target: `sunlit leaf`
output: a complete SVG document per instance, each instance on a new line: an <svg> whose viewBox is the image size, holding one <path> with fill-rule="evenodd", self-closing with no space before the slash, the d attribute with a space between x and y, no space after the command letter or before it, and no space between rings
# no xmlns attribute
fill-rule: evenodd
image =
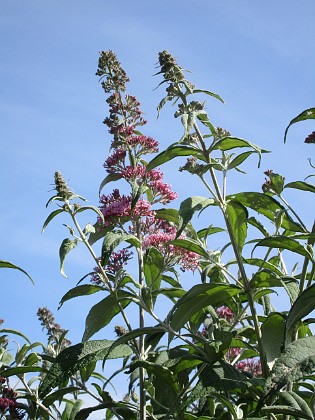
<svg viewBox="0 0 315 420"><path fill-rule="evenodd" d="M247 225L246 221L248 216L248 212L246 208L241 204L236 201L232 200L227 203L226 208L227 213L230 225L232 229L235 240L239 251L242 251L245 241L247 234Z"/></svg>
<svg viewBox="0 0 315 420"><path fill-rule="evenodd" d="M292 188L304 191L311 192L315 193L315 185L302 181L295 181L297 182L292 182L285 185L284 188Z"/></svg>
<svg viewBox="0 0 315 420"><path fill-rule="evenodd" d="M204 257L205 258L209 258L209 254L208 253L201 245L194 241L190 239L174 239L176 240L169 241L168 244L174 245L195 253Z"/></svg>
<svg viewBox="0 0 315 420"><path fill-rule="evenodd" d="M195 212L199 211L199 212L209 206L214 204L216 200L200 196L193 196L188 198L181 202L180 207L178 213L182 218L182 222L179 230L177 234L178 237L185 228L192 218Z"/></svg>
<svg viewBox="0 0 315 420"><path fill-rule="evenodd" d="M297 253L306 257L312 260L313 258L309 251L295 239L282 235L275 235L277 236L272 236L265 238L264 238L258 242L254 247L261 246L273 248L285 249L292 252Z"/></svg>
<svg viewBox="0 0 315 420"><path fill-rule="evenodd" d="M202 89L195 89L194 88L193 93L203 93L210 96L215 98L217 99L224 104L225 103L224 101L219 95L208 90Z"/></svg>
<svg viewBox="0 0 315 420"><path fill-rule="evenodd" d="M285 143L286 141L288 131L291 126L292 125L298 122L310 119L315 119L315 108L311 108L306 110L301 113L296 117L291 120L288 126L285 131L284 140Z"/></svg>
<svg viewBox="0 0 315 420"><path fill-rule="evenodd" d="M250 208L256 211L274 222L275 215L278 211L286 210L279 202L272 197L268 195L262 193L254 192L243 192L227 197L230 199L235 199L246 207ZM292 220L288 215L284 213L282 221L282 227L285 229L297 232L304 232L304 228Z"/></svg>

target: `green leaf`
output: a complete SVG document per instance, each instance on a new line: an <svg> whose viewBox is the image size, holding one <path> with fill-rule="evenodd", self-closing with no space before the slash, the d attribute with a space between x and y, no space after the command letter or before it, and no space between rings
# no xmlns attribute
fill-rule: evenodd
<svg viewBox="0 0 315 420"><path fill-rule="evenodd" d="M311 375L315 370L315 337L307 337L305 338L299 339L289 344L281 356L276 360L267 384L266 393L264 400L278 392L282 387L291 382L295 382L304 377L304 375Z"/></svg>
<svg viewBox="0 0 315 420"><path fill-rule="evenodd" d="M285 185L284 188L292 188L304 191L315 193L315 185L302 181L295 181L297 182L292 182Z"/></svg>
<svg viewBox="0 0 315 420"><path fill-rule="evenodd" d="M81 285L71 289L63 296L59 304L58 310L59 310L64 303L65 302L79 296L84 296L93 294L103 290L104 292L104 288L101 286L94 285L90 284L84 284L86 285Z"/></svg>
<svg viewBox="0 0 315 420"><path fill-rule="evenodd" d="M202 124L209 128L213 136L215 136L216 132L216 129L212 124L209 119L207 114L205 113L201 113L197 115L198 120L201 121Z"/></svg>
<svg viewBox="0 0 315 420"><path fill-rule="evenodd" d="M19 331L12 329L0 329L0 333L11 334L13 334L23 338L28 344L31 344L31 342L24 334Z"/></svg>
<svg viewBox="0 0 315 420"><path fill-rule="evenodd" d="M281 351L284 339L285 327L285 319L283 315L276 312L271 312L268 316L262 325L261 329L262 333L262 341L268 365L271 369L276 359L278 359L281 355Z"/></svg>
<svg viewBox="0 0 315 420"><path fill-rule="evenodd" d="M301 410L312 419L313 418L313 414L310 408L305 400L299 395L295 392L291 391L282 391L279 396L282 401L287 405L291 406L291 407L296 409Z"/></svg>
<svg viewBox="0 0 315 420"><path fill-rule="evenodd" d="M313 260L313 257L307 249L297 241L293 238L282 235L276 235L261 239L255 246L254 249L258 246L264 246L272 248L286 249L292 252L297 253L310 259Z"/></svg>
<svg viewBox="0 0 315 420"><path fill-rule="evenodd" d="M83 420L87 419L92 412L107 409L107 412L111 411L115 413L120 416L119 418L126 420L137 420L137 416L136 412L132 411L129 404L124 402L117 402L112 401L104 403L98 404L97 406L85 408L79 411L76 416L74 420Z"/></svg>
<svg viewBox="0 0 315 420"><path fill-rule="evenodd" d="M275 173L272 172L269 177L270 178L271 186L272 190L276 192L277 194L281 194L282 190L283 192L284 184L284 178L282 175Z"/></svg>
<svg viewBox="0 0 315 420"><path fill-rule="evenodd" d="M276 406L267 406L262 408L261 410L263 413L267 413L280 414L292 416L297 419L304 419L313 420L313 417L311 417L307 414L302 411L303 410L292 408L293 407L283 406L278 405Z"/></svg>
<svg viewBox="0 0 315 420"><path fill-rule="evenodd" d="M105 222L104 216L103 214L99 208L95 206L83 206L76 210L75 214L83 212L87 210L91 210L97 214L102 221L104 225Z"/></svg>
<svg viewBox="0 0 315 420"><path fill-rule="evenodd" d="M208 253L201 245L194 241L190 239L176 239L171 241L167 242L169 244L174 245L195 253L204 257L205 258L209 258L209 254Z"/></svg>
<svg viewBox="0 0 315 420"><path fill-rule="evenodd" d="M104 226L100 225L98 222L93 225L95 229L95 233L91 232L88 239L89 244L92 245L98 241L99 239L103 238L106 234L114 229L114 225Z"/></svg>
<svg viewBox="0 0 315 420"><path fill-rule="evenodd" d="M66 210L62 209L58 209L54 211L48 216L43 225L41 233L43 233L45 229L50 222L54 217L60 213L64 212Z"/></svg>
<svg viewBox="0 0 315 420"><path fill-rule="evenodd" d="M281 278L271 270L264 268L266 269L262 269L255 273L250 281L250 287L253 289L264 287L283 287L283 284Z"/></svg>
<svg viewBox="0 0 315 420"><path fill-rule="evenodd" d="M221 139L214 143L215 144L211 147L210 151L215 150L227 151L236 148L249 147L253 149L259 156L259 160L258 167L260 166L261 154L262 153L268 153L268 151L260 149L260 147L246 140L241 138L228 136Z"/></svg>
<svg viewBox="0 0 315 420"><path fill-rule="evenodd" d="M43 399L42 404L48 407L56 401L61 400L63 399L64 395L75 392L80 390L81 388L73 386L68 386L70 387L62 388L61 388L54 392L50 394L46 397Z"/></svg>
<svg viewBox="0 0 315 420"><path fill-rule="evenodd" d="M194 94L199 93L204 93L208 95L217 99L224 104L225 103L224 101L219 95L208 90L202 89L194 89L193 92Z"/></svg>
<svg viewBox="0 0 315 420"><path fill-rule="evenodd" d="M78 245L78 240L76 239L73 240L69 238L66 238L62 243L59 250L60 262L60 272L63 277L67 278L66 274L64 272L64 262L67 254Z"/></svg>
<svg viewBox="0 0 315 420"><path fill-rule="evenodd" d="M122 178L122 175L120 174L114 173L110 173L102 182L100 185L99 190L99 196L102 190L105 186L107 184L110 182L116 181Z"/></svg>
<svg viewBox="0 0 315 420"><path fill-rule="evenodd" d="M278 210L286 210L283 206L271 196L262 193L252 192L242 192L228 197L228 199L232 199L236 200L245 206L254 210L263 215L272 221L274 221L275 215ZM303 227L293 221L287 214L283 214L282 227L285 229L296 232L304 232Z"/></svg>
<svg viewBox="0 0 315 420"><path fill-rule="evenodd" d="M124 291L117 291L117 299L115 295L110 295L105 298L92 307L86 319L85 325L85 329L82 341L86 341L90 338L97 332L107 325L108 325L112 318L120 312L120 307L124 308L129 305L133 297L133 295Z"/></svg>
<svg viewBox="0 0 315 420"><path fill-rule="evenodd" d="M247 225L246 221L248 217L248 213L247 209L243 205L236 201L232 200L227 203L226 209L228 217L233 233L238 249L241 252L243 248L247 234Z"/></svg>
<svg viewBox="0 0 315 420"><path fill-rule="evenodd" d="M310 119L315 119L315 108L311 108L304 111L296 117L291 120L288 126L285 131L284 140L284 144L286 141L286 139L288 131L291 125L292 125L298 122Z"/></svg>
<svg viewBox="0 0 315 420"><path fill-rule="evenodd" d="M165 265L164 259L161 253L154 247L150 247L146 253L144 257L144 274L147 286L154 290L159 289L161 284L162 276Z"/></svg>
<svg viewBox="0 0 315 420"><path fill-rule="evenodd" d="M228 169L231 169L236 168L247 159L250 155L254 153L254 151L248 151L241 154L240 154L233 159L230 163L228 167Z"/></svg>
<svg viewBox="0 0 315 420"><path fill-rule="evenodd" d="M121 231L115 230L109 232L105 234L102 247L102 265L105 266L111 254L118 245L122 242L127 242L136 247L137 248L141 247L141 243L137 237L131 234L126 234Z"/></svg>
<svg viewBox="0 0 315 420"><path fill-rule="evenodd" d="M190 146L182 145L175 143L159 154L152 160L148 163L147 168L147 172L177 157L184 156L195 156L203 160L204 158L199 150L195 148Z"/></svg>
<svg viewBox="0 0 315 420"><path fill-rule="evenodd" d="M0 260L0 268L6 268L15 269L20 271L26 275L31 281L34 285L34 282L27 272L25 271L21 268L8 261Z"/></svg>
<svg viewBox="0 0 315 420"><path fill-rule="evenodd" d="M295 324L315 309L315 283L313 285L304 290L298 297L293 304L288 314L286 322L286 338L291 342L291 338L290 336L294 328Z"/></svg>
<svg viewBox="0 0 315 420"><path fill-rule="evenodd" d="M199 284L194 286L182 297L178 300L170 312L168 316L172 328L177 331L184 326L186 322L188 322L191 316L205 307L210 305L215 307L219 304L224 303L229 299L243 291L238 287L233 285L221 284L220 285L208 283L206 284Z"/></svg>
<svg viewBox="0 0 315 420"><path fill-rule="evenodd" d="M184 229L192 218L195 212L201 211L207 207L214 204L215 200L200 196L193 196L188 198L181 202L180 207L178 213L182 218L182 222L179 230L176 235L179 236Z"/></svg>
<svg viewBox="0 0 315 420"><path fill-rule="evenodd" d="M112 352L108 353L108 349L110 348L114 341L108 340L96 340L82 343L81 343L68 347L60 352L55 359L49 371L42 382L39 387L39 392L40 398L44 398L52 389L65 382L78 371L96 361L103 360L105 353L108 359L115 359L129 356L133 353L130 347L125 345L119 346Z"/></svg>
<svg viewBox="0 0 315 420"><path fill-rule="evenodd" d="M178 210L169 208L163 208L155 211L156 212L155 216L156 218L166 220L172 223L176 226L179 224L180 219Z"/></svg>
<svg viewBox="0 0 315 420"><path fill-rule="evenodd" d="M23 375L29 373L36 372L43 373L47 372L45 369L39 366L19 366L17 367L0 369L0 373L2 377L9 377L17 375Z"/></svg>

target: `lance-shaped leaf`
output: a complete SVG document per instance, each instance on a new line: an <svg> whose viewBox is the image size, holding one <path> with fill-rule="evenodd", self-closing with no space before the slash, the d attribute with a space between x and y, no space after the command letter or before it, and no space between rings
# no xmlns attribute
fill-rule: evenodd
<svg viewBox="0 0 315 420"><path fill-rule="evenodd" d="M304 191L311 192L315 193L315 185L302 181L294 181L296 182L292 182L285 185L284 188L292 188Z"/></svg>
<svg viewBox="0 0 315 420"><path fill-rule="evenodd" d="M131 294L124 291L118 291L116 296L112 294L108 296L102 300L92 307L86 319L85 325L85 329L82 341L86 341L90 338L97 332L107 325L108 325L112 318L120 312L120 307L125 308L132 300L134 296Z"/></svg>
<svg viewBox="0 0 315 420"><path fill-rule="evenodd" d="M315 336L311 337L308 337L297 340L288 345L282 355L276 360L267 383L265 396L262 402L266 401L288 383L293 383L308 375L312 374L315 370Z"/></svg>
<svg viewBox="0 0 315 420"><path fill-rule="evenodd" d="M32 373L36 372L41 373L47 373L47 370L39 366L17 366L19 367L8 368L4 368L0 369L0 375L3 377L9 377L17 375L23 375L28 373Z"/></svg>
<svg viewBox="0 0 315 420"><path fill-rule="evenodd" d="M64 303L65 302L79 296L84 296L93 294L103 290L105 289L101 286L89 284L84 284L86 285L81 285L71 289L63 296L59 304L58 310L59 310Z"/></svg>
<svg viewBox="0 0 315 420"><path fill-rule="evenodd" d="M204 257L205 258L209 258L209 254L208 253L198 242L194 241L191 239L177 239L167 242L167 244L169 244L174 245L195 253Z"/></svg>
<svg viewBox="0 0 315 420"><path fill-rule="evenodd" d="M256 153L253 151L249 151L242 153L237 156L232 160L228 166L228 169L231 169L236 168L248 158L251 154Z"/></svg>
<svg viewBox="0 0 315 420"><path fill-rule="evenodd" d="M170 208L163 208L155 211L155 216L156 218L166 220L172 223L176 226L178 226L180 219L179 213L178 210Z"/></svg>
<svg viewBox="0 0 315 420"><path fill-rule="evenodd" d="M277 235L265 238L264 238L255 245L254 250L258 246L264 246L274 248L285 249L292 252L297 253L310 259L313 260L313 256L311 254L308 249L307 249L296 240L290 237L282 235Z"/></svg>
<svg viewBox="0 0 315 420"><path fill-rule="evenodd" d="M285 329L287 341L291 342L291 334L294 328L295 324L315 309L315 284L314 284L303 291L298 297L293 304L288 314L286 322L286 329Z"/></svg>
<svg viewBox="0 0 315 420"><path fill-rule="evenodd" d="M92 412L98 411L106 409L107 413L112 412L118 415L120 419L133 420L138 420L137 412L132 410L131 405L125 402L117 402L112 401L108 402L102 403L96 406L85 408L79 411L75 416L75 420L87 420ZM113 418L112 416L107 418Z"/></svg>
<svg viewBox="0 0 315 420"><path fill-rule="evenodd" d="M195 313L210 305L214 307L225 302L242 291L242 289L234 285L220 284L208 284L199 284L194 286L178 300L168 315L167 319L169 320L173 330L177 331L184 326Z"/></svg>
<svg viewBox="0 0 315 420"><path fill-rule="evenodd" d="M62 400L65 395L71 393L73 393L77 391L80 391L80 387L70 386L69 387L63 388L61 388L54 392L50 394L45 398L43 399L42 404L47 407L48 407L56 401Z"/></svg>
<svg viewBox="0 0 315 420"><path fill-rule="evenodd" d="M283 315L277 312L273 312L268 315L261 328L262 334L262 341L265 352L266 357L269 368L272 368L275 360L281 356L281 351L284 339L285 325L285 319Z"/></svg>
<svg viewBox="0 0 315 420"><path fill-rule="evenodd" d="M12 263L8 261L0 260L0 268L6 268L15 269L22 272L23 273L30 279L33 284L34 284L34 282L27 272L21 268Z"/></svg>
<svg viewBox="0 0 315 420"><path fill-rule="evenodd" d="M117 231L111 231L105 234L103 242L102 251L102 265L106 265L111 254L118 245L122 242L127 242L136 247L141 247L141 243L137 237L131 234L125 234L124 232L115 230Z"/></svg>
<svg viewBox="0 0 315 420"><path fill-rule="evenodd" d="M59 250L60 262L60 272L63 277L67 278L67 277L64 271L64 262L67 254L78 245L78 240L76 239L65 238L67 239L64 239L61 245Z"/></svg>
<svg viewBox="0 0 315 420"><path fill-rule="evenodd" d="M117 346L112 352L108 353L108 350L114 342L110 340L95 340L90 342L81 343L68 347L60 352L55 359L50 368L39 387L39 394L41 398L44 398L51 390L67 380L78 371L94 362L103 359L105 354L111 359L126 357L132 354L132 351L128 345Z"/></svg>
<svg viewBox="0 0 315 420"><path fill-rule="evenodd" d="M285 208L276 200L272 197L268 195L262 193L252 192L243 192L227 197L230 199L235 199L246 207L250 208L256 211L274 222L275 214L280 210L285 210ZM296 232L305 232L302 226L292 220L287 213L283 214L282 224L281 226L285 229L290 230Z"/></svg>
<svg viewBox="0 0 315 420"><path fill-rule="evenodd" d="M204 158L198 149L193 147L179 144L175 143L159 154L152 160L148 163L147 168L147 172L177 157L184 156L195 156L200 159L204 160Z"/></svg>
<svg viewBox="0 0 315 420"><path fill-rule="evenodd" d="M159 289L161 283L163 270L165 269L165 264L163 256L156 248L152 247L151 246L144 257L144 274L146 281L146 285L153 290Z"/></svg>
<svg viewBox="0 0 315 420"><path fill-rule="evenodd" d="M315 108L311 108L306 110L301 113L296 117L291 120L288 126L285 131L284 140L285 143L288 131L291 126L292 125L298 122L310 119L315 119Z"/></svg>
<svg viewBox="0 0 315 420"><path fill-rule="evenodd" d="M227 203L226 209L228 217L229 222L232 229L235 240L239 251L242 251L245 241L247 234L247 225L246 221L248 217L248 213L247 209L243 205L236 201L232 200Z"/></svg>
<svg viewBox="0 0 315 420"><path fill-rule="evenodd" d="M122 175L120 174L114 173L110 173L102 182L100 185L99 190L99 196L102 190L105 186L106 185L110 182L116 181L122 178Z"/></svg>
<svg viewBox="0 0 315 420"><path fill-rule="evenodd" d="M182 223L181 224L178 233L177 231L177 236L179 236L185 228L192 218L195 212L200 211L211 205L215 204L215 201L216 200L200 196L193 196L188 198L181 202L179 211L178 212L182 219Z"/></svg>
<svg viewBox="0 0 315 420"><path fill-rule="evenodd" d="M43 233L45 229L53 218L59 214L65 211L64 209L58 209L54 211L48 216L43 225L41 233Z"/></svg>
<svg viewBox="0 0 315 420"><path fill-rule="evenodd" d="M100 209L98 207L94 206L82 206L75 212L76 214L87 210L91 210L95 212L104 224L105 223L104 216Z"/></svg>
<svg viewBox="0 0 315 420"><path fill-rule="evenodd" d="M299 409L294 408L286 406L277 405L275 406L267 406L262 408L261 411L264 413L280 414L287 415L291 418L301 419L314 420L313 416L310 417L308 414Z"/></svg>
<svg viewBox="0 0 315 420"><path fill-rule="evenodd" d="M213 97L217 99L224 104L225 103L223 99L217 94L208 90L202 89L194 89L193 92L194 94L199 93L203 93L212 97Z"/></svg>

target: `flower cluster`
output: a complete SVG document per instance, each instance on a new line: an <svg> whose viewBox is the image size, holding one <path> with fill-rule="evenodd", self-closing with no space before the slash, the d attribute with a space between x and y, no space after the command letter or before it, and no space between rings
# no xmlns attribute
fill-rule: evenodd
<svg viewBox="0 0 315 420"><path fill-rule="evenodd" d="M6 378L0 377L0 414L2 419L2 415L6 415L6 419L7 418L18 420L24 418L25 414L18 406L17 399L17 393L13 389L6 386Z"/></svg>
<svg viewBox="0 0 315 420"><path fill-rule="evenodd" d="M219 318L224 319L230 324L231 324L234 322L235 318L235 314L226 306L222 306L216 310L216 312Z"/></svg>
<svg viewBox="0 0 315 420"><path fill-rule="evenodd" d="M107 274L115 276L119 271L121 271L130 259L134 252L128 250L127 248L120 249L122 250L112 252L106 265L105 270ZM95 267L94 272L91 277L91 282L98 285L105 285L100 276L100 271L99 267Z"/></svg>
<svg viewBox="0 0 315 420"><path fill-rule="evenodd" d="M304 142L310 144L314 144L315 142L315 131L312 132L312 133L305 138Z"/></svg>
<svg viewBox="0 0 315 420"><path fill-rule="evenodd" d="M151 247L154 247L158 249L164 257L166 265L172 266L178 263L183 271L188 270L194 271L199 266L199 258L198 254L168 243L176 238L176 228L167 221L153 217L148 217L143 221L141 223L141 229L143 236L143 249L145 250ZM183 234L180 238L184 238Z"/></svg>
<svg viewBox="0 0 315 420"><path fill-rule="evenodd" d="M45 307L38 308L37 315L39 320L44 329L46 329L48 337L48 343L57 343L60 338L65 332L66 330L62 329L59 324L56 323L54 317L52 313L49 309ZM71 345L71 343L68 339L64 338L63 339L61 344L61 348L65 348Z"/></svg>
<svg viewBox="0 0 315 420"><path fill-rule="evenodd" d="M101 204L100 209L104 216L105 220L105 226L113 225L115 223L119 223L124 222L124 218L136 220L144 216L148 216L152 215L151 207L150 203L143 199L142 198L137 201L133 209L132 208L132 195L121 195L119 189L114 189L112 193L108 196L102 195L100 199Z"/></svg>
<svg viewBox="0 0 315 420"><path fill-rule="evenodd" d="M129 80L126 74L116 56L111 50L107 51L102 51L100 54L96 75L102 78L106 77L106 80L102 80L102 86L105 92L110 92L113 90L122 91L126 91L126 84Z"/></svg>

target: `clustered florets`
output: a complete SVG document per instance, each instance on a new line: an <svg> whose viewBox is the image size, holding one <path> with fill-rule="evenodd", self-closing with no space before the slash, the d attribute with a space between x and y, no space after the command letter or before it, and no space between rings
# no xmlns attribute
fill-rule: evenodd
<svg viewBox="0 0 315 420"><path fill-rule="evenodd" d="M310 144L314 144L315 142L315 131L312 132L312 133L305 138L304 142Z"/></svg>
<svg viewBox="0 0 315 420"><path fill-rule="evenodd" d="M19 420L24 418L25 414L18 406L17 400L18 394L11 388L5 385L7 381L5 377L0 377L0 416L4 415L8 418L15 420Z"/></svg>
<svg viewBox="0 0 315 420"><path fill-rule="evenodd" d="M38 318L42 325L43 329L46 329L48 337L48 342L57 342L60 338L65 332L66 330L62 329L59 324L55 323L55 319L52 313L49 309L45 307L42 307L38 309L37 314ZM67 347L72 344L71 343L70 341L65 338L63 338L61 347L63 348Z"/></svg>
<svg viewBox="0 0 315 420"><path fill-rule="evenodd" d="M230 347L227 351L225 355L226 361L234 365L239 370L245 373L253 376L258 377L262 375L262 369L260 360L256 358L245 359L237 362L237 360L241 357L242 349L238 347ZM231 325L235 322L236 318L235 314L231 311L229 307L225 306L220 306L216 311L217 315L220 319L224 319L227 323ZM207 329L204 327L202 331L202 335L207 338L208 336Z"/></svg>

